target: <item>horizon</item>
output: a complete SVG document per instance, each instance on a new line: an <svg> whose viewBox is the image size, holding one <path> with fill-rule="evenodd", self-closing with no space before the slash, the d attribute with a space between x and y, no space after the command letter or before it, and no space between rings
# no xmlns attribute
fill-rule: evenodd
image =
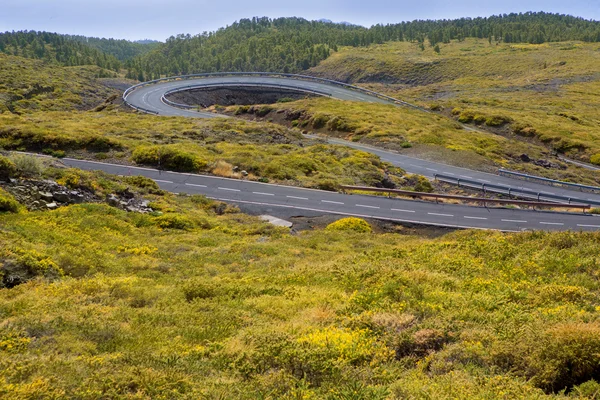
<svg viewBox="0 0 600 400"><path fill-rule="evenodd" d="M172 5L173 12L165 12L160 0L150 0L141 5L141 0L131 0L124 3L111 0L81 4L72 0L61 0L48 5L42 0L9 0L0 18L0 31L43 31L90 37L121 39L132 41L147 40L165 41L169 37L181 34L199 35L203 32L212 32L228 26L241 19L262 16L277 18L293 16L311 21L326 19L337 23L347 22L367 28L379 24L392 24L417 20L436 20L487 17L513 13L540 12L563 14L594 21L600 20L600 8L591 0L575 0L566 7L558 1L523 0L525 1L509 0L503 6L479 4L473 0L463 1L450 7L446 4L434 2L432 7L411 4L404 6L402 2L390 4L383 0L373 0L366 10L361 10L366 7L357 0L351 0L345 6L338 0L322 5L313 0L308 0L303 7L275 4L275 0L267 0L252 4L252 8L240 6L232 12L213 7L205 1L191 3L191 0L173 0ZM115 13L116 7L122 11Z"/></svg>

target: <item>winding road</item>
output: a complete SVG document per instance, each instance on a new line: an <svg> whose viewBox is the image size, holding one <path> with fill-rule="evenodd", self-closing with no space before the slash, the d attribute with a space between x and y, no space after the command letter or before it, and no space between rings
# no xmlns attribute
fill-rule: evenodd
<svg viewBox="0 0 600 400"><path fill-rule="evenodd" d="M305 211L350 215L440 226L510 231L535 230L600 230L600 217L589 215L453 205L344 194L212 177L159 171L143 168L126 167L85 161L64 160L71 165L83 169L101 169L107 172L125 175L133 173L144 175L156 180L162 188L168 191L203 194L215 199L242 204L252 204L272 209L283 208ZM285 87L324 94L336 99L387 104L397 104L389 99L338 84L285 77L263 76L212 76L198 79L168 80L139 86L125 93L124 98L127 103L136 108L158 115L208 118L223 117L217 114L184 109L170 105L164 96L170 92L217 85L230 86L246 86ZM549 186L443 164L405 156L397 153L338 139L326 138L329 143L340 144L376 154L383 160L400 167L408 172L432 177L436 174L454 175L459 177L516 188L523 188L544 193L564 195L577 202L595 201L600 202L600 195L575 191L567 188Z"/></svg>

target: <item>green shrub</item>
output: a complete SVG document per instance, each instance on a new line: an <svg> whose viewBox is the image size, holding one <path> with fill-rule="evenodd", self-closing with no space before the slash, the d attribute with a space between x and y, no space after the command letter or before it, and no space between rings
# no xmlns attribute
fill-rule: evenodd
<svg viewBox="0 0 600 400"><path fill-rule="evenodd" d="M11 160L6 157L0 155L0 180L6 181L15 175L17 171L17 167L16 166Z"/></svg>
<svg viewBox="0 0 600 400"><path fill-rule="evenodd" d="M365 220L358 218L352 217L344 218L330 224L326 228L326 230L331 231L352 231L364 233L368 233L372 232L372 228Z"/></svg>
<svg viewBox="0 0 600 400"><path fill-rule="evenodd" d="M151 165L165 169L181 172L197 172L206 168L208 164L194 155L170 146L143 146L135 149L132 156L133 161L139 164Z"/></svg>
<svg viewBox="0 0 600 400"><path fill-rule="evenodd" d="M188 230L194 227L194 223L184 216L176 214L167 214L154 219L154 223L159 227L165 229L169 229Z"/></svg>
<svg viewBox="0 0 600 400"><path fill-rule="evenodd" d="M330 117L324 114L319 113L319 114L314 115L311 120L312 127L315 129L319 129L325 127L330 118Z"/></svg>
<svg viewBox="0 0 600 400"><path fill-rule="evenodd" d="M186 301L190 302L196 299L206 299L211 298L217 295L217 289L218 289L215 285L204 281L194 280L186 283L183 287L183 291Z"/></svg>
<svg viewBox="0 0 600 400"><path fill-rule="evenodd" d="M528 361L527 374L536 385L549 392L556 392L585 382L598 377L598 366L600 362L600 325L592 323L582 324L562 324L549 329L545 334L542 343L536 343L536 350L527 357Z"/></svg>
<svg viewBox="0 0 600 400"><path fill-rule="evenodd" d="M43 277L51 279L56 279L64 275L63 270L49 258L35 251L25 251L18 248L17 253L19 256L15 259L4 260L0 267L0 276L2 280L0 287L4 286L10 288L28 281L37 277Z"/></svg>
<svg viewBox="0 0 600 400"><path fill-rule="evenodd" d="M124 178L125 183L129 184L136 187L144 189L156 190L160 190L159 185L153 180L149 178L142 176L129 176Z"/></svg>
<svg viewBox="0 0 600 400"><path fill-rule="evenodd" d="M494 127L501 126L508 123L512 121L513 120L509 117L497 115L493 116L491 116L487 118L486 117L485 123L487 126Z"/></svg>
<svg viewBox="0 0 600 400"><path fill-rule="evenodd" d="M42 150L42 153L45 154L49 155L53 157L59 158L63 158L67 155L66 154L63 150L57 150L49 148L47 148Z"/></svg>
<svg viewBox="0 0 600 400"><path fill-rule="evenodd" d="M4 212L8 212L17 213L21 207L19 203L8 193L0 188L0 213Z"/></svg>
<svg viewBox="0 0 600 400"><path fill-rule="evenodd" d="M263 117L267 115L272 111L273 111L273 107L265 105L254 109L254 113L259 117Z"/></svg>
<svg viewBox="0 0 600 400"><path fill-rule="evenodd" d="M38 157L26 155L15 155L12 160L16 168L17 174L20 176L31 178L36 177L42 174L43 170L43 166Z"/></svg>
<svg viewBox="0 0 600 400"><path fill-rule="evenodd" d="M434 189L431 183L428 179L423 176L419 175L417 178L417 181L414 186L414 189L416 192L431 193L435 190Z"/></svg>
<svg viewBox="0 0 600 400"><path fill-rule="evenodd" d="M475 116L474 116L473 112L469 111L463 111L459 116L458 121L462 123L469 123L473 122Z"/></svg>
<svg viewBox="0 0 600 400"><path fill-rule="evenodd" d="M596 165L600 165L600 153L596 153L598 154L595 154L590 157L590 161L591 163Z"/></svg>

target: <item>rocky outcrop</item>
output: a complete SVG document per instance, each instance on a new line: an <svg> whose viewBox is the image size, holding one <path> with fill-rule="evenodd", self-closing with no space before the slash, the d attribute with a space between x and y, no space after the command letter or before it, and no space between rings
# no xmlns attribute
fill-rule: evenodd
<svg viewBox="0 0 600 400"><path fill-rule="evenodd" d="M30 211L53 210L66 205L86 203L101 203L105 202L111 206L130 212L147 213L153 212L148 201L138 196L128 188L120 192L108 195L104 198L84 190L73 190L61 185L54 181L50 180L18 180L12 179L3 186L5 190L13 195L18 202L22 204Z"/></svg>

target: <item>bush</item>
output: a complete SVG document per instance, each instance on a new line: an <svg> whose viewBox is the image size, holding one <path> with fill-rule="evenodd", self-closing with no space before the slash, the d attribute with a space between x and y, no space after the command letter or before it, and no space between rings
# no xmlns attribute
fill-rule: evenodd
<svg viewBox="0 0 600 400"><path fill-rule="evenodd" d="M600 165L600 153L598 153L591 156L590 161L591 163L596 165Z"/></svg>
<svg viewBox="0 0 600 400"><path fill-rule="evenodd" d="M160 190L159 185L153 180L149 178L142 176L129 176L124 179L125 183L129 184L136 187L144 189L149 189L152 191L156 191Z"/></svg>
<svg viewBox="0 0 600 400"><path fill-rule="evenodd" d="M20 176L32 178L41 175L43 171L43 167L38 157L33 156L23 155L15 155L12 159L16 168L17 174Z"/></svg>
<svg viewBox="0 0 600 400"><path fill-rule="evenodd" d="M497 115L486 118L485 123L487 126L494 127L501 126L508 123L512 121L513 120L509 117Z"/></svg>
<svg viewBox="0 0 600 400"><path fill-rule="evenodd" d="M169 229L188 230L193 228L194 224L188 219L184 216L175 214L169 214L167 215L161 216L154 219L154 223L159 227L165 229Z"/></svg>
<svg viewBox="0 0 600 400"><path fill-rule="evenodd" d="M325 230L332 231L353 231L363 233L371 233L372 229L370 225L363 219L352 217L341 219L327 226Z"/></svg>
<svg viewBox="0 0 600 400"><path fill-rule="evenodd" d="M180 172L197 172L207 167L207 163L199 159L195 155L183 151L173 147L165 146L144 146L135 149L132 156L133 161L139 164L149 165Z"/></svg>
<svg viewBox="0 0 600 400"><path fill-rule="evenodd" d="M217 288L215 285L202 281L195 280L186 283L183 287L183 292L185 297L188 302L190 302L196 299L207 299L216 296L217 292Z"/></svg>
<svg viewBox="0 0 600 400"><path fill-rule="evenodd" d="M473 122L474 118L475 117L473 113L469 111L463 111L459 116L458 121L462 123L469 123Z"/></svg>
<svg viewBox="0 0 600 400"><path fill-rule="evenodd" d="M327 123L329 120L329 116L328 116L324 114L317 114L311 119L312 127L315 129L319 129L325 127Z"/></svg>
<svg viewBox="0 0 600 400"><path fill-rule="evenodd" d="M0 180L7 181L16 174L17 170L17 168L15 164L9 159L3 156L0 156Z"/></svg>
<svg viewBox="0 0 600 400"><path fill-rule="evenodd" d="M581 384L594 378L600 377L598 366L600 362L600 325L591 323L583 324L562 324L549 329L544 336L543 343L536 343L536 350L528 358L528 374L536 385L549 392L555 392Z"/></svg>
<svg viewBox="0 0 600 400"><path fill-rule="evenodd" d="M1 189L0 190L0 213L4 212L8 212L17 213L20 209L20 204L8 193Z"/></svg>
<svg viewBox="0 0 600 400"><path fill-rule="evenodd" d="M15 286L26 282L36 277L43 277L51 279L57 279L65 274L60 267L49 258L40 254L35 251L27 251L19 250L20 256L15 260L8 260L4 261L0 270L0 277L2 277L2 282L0 286L11 288Z"/></svg>
<svg viewBox="0 0 600 400"><path fill-rule="evenodd" d="M417 177L417 181L414 186L414 189L416 192L431 193L434 191L433 187L431 183L428 179L423 176L418 175L420 176Z"/></svg>

